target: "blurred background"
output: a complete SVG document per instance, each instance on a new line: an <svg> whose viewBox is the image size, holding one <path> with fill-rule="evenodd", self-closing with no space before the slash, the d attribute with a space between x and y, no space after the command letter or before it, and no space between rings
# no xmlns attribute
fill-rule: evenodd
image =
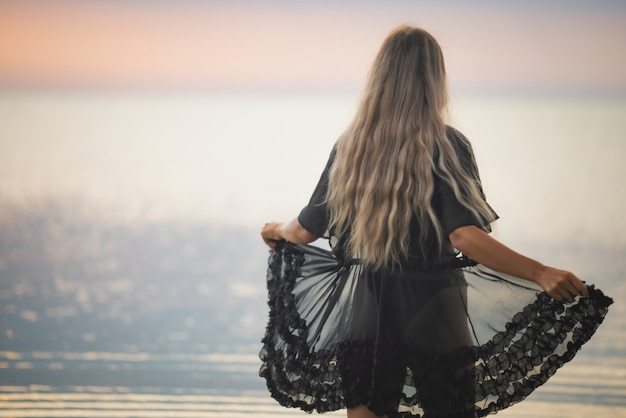
<svg viewBox="0 0 626 418"><path fill-rule="evenodd" d="M307 202L333 144L352 117L370 64L386 34L404 22L425 28L438 39L445 53L450 87L450 122L472 140L488 200L500 215L494 234L507 244L547 264L570 269L616 299L604 325L573 361L523 403L500 414L505 417L551 417L626 416L626 322L625 318L626 176L626 3L620 0L416 1L158 0L0 0L0 416L178 416L183 417L302 416L274 405L258 375L260 342L267 318L265 274L267 252L258 235L264 221L292 219Z"/></svg>

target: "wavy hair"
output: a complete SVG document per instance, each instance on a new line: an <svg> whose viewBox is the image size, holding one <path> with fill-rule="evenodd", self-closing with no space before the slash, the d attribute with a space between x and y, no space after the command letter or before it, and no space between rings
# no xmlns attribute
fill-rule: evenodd
<svg viewBox="0 0 626 418"><path fill-rule="evenodd" d="M434 233L441 248L443 240L442 229L432 205L436 174L448 183L459 201L480 219L490 222L495 220L493 213L484 200L478 179L462 167L454 147L446 136L445 116L447 105L446 73L442 51L436 40L424 30L408 26L401 26L389 34L377 55L367 79L365 89L353 120L337 143L335 159L330 173L327 201L330 212L330 226L336 236L343 237L348 254L375 268L402 264L409 252L411 224L414 217L420 226L419 242L423 254L427 238Z"/></svg>

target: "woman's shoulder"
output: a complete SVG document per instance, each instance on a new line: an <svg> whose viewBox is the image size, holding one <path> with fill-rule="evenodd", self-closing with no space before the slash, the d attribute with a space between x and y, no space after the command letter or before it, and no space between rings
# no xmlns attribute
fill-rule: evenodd
<svg viewBox="0 0 626 418"><path fill-rule="evenodd" d="M465 135L455 128L446 124L446 135L451 144L455 150L458 156L462 160L473 160L473 150L470 142Z"/></svg>
<svg viewBox="0 0 626 418"><path fill-rule="evenodd" d="M457 129L449 125L446 125L446 135L449 141L456 147L467 148L471 149L471 144L467 137Z"/></svg>

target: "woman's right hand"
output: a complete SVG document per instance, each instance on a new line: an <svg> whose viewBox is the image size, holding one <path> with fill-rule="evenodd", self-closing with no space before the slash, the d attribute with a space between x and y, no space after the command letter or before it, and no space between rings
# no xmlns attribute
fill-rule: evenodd
<svg viewBox="0 0 626 418"><path fill-rule="evenodd" d="M571 272L545 266L537 261L518 253L491 237L484 230L472 225L458 227L449 235L449 239L453 246L465 255L481 264L494 270L537 283L550 296L558 300L568 299L576 295L588 296L588 291L585 284Z"/></svg>
<svg viewBox="0 0 626 418"><path fill-rule="evenodd" d="M586 285L577 277L572 273L568 271L557 269L552 267L544 266L540 271L535 280L536 283L542 287L547 294L557 300L561 300L568 299L572 297L580 295L584 296L588 296L588 290Z"/></svg>

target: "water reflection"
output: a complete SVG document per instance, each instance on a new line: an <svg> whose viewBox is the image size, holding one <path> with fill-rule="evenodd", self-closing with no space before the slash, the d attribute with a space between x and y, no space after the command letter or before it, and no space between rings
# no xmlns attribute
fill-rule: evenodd
<svg viewBox="0 0 626 418"><path fill-rule="evenodd" d="M25 210L15 207L4 207L0 221L1 270L0 295L2 302L2 349L16 352L61 350L72 351L165 351L198 352L214 351L221 346L233 347L258 341L263 331L265 310L264 291L265 249L259 244L256 233L249 230L208 225L187 225L183 222L117 224L66 211L67 204L51 204Z"/></svg>
<svg viewBox="0 0 626 418"><path fill-rule="evenodd" d="M48 416L162 416L165 410L167 416L244 416L252 412L265 416L299 416L298 412L281 409L271 400L257 375L259 342L264 330L267 313L264 284L266 252L254 230L174 220L170 221L122 223L95 216L74 202L48 201L26 206L4 204L0 213L0 403L0 416L34 416L36 409ZM599 249L587 248L588 254L616 275L603 277L599 286L617 300L604 325L576 359L526 402L501 415L513 417L533 404L533 416L555 418L555 407L572 412L569 416L615 416L626 411L626 337L623 300L626 292L620 277L619 260ZM548 255L555 248L568 250L567 244L560 243L555 247L545 247ZM568 404L578 405L573 412ZM74 412L65 415L66 407Z"/></svg>

